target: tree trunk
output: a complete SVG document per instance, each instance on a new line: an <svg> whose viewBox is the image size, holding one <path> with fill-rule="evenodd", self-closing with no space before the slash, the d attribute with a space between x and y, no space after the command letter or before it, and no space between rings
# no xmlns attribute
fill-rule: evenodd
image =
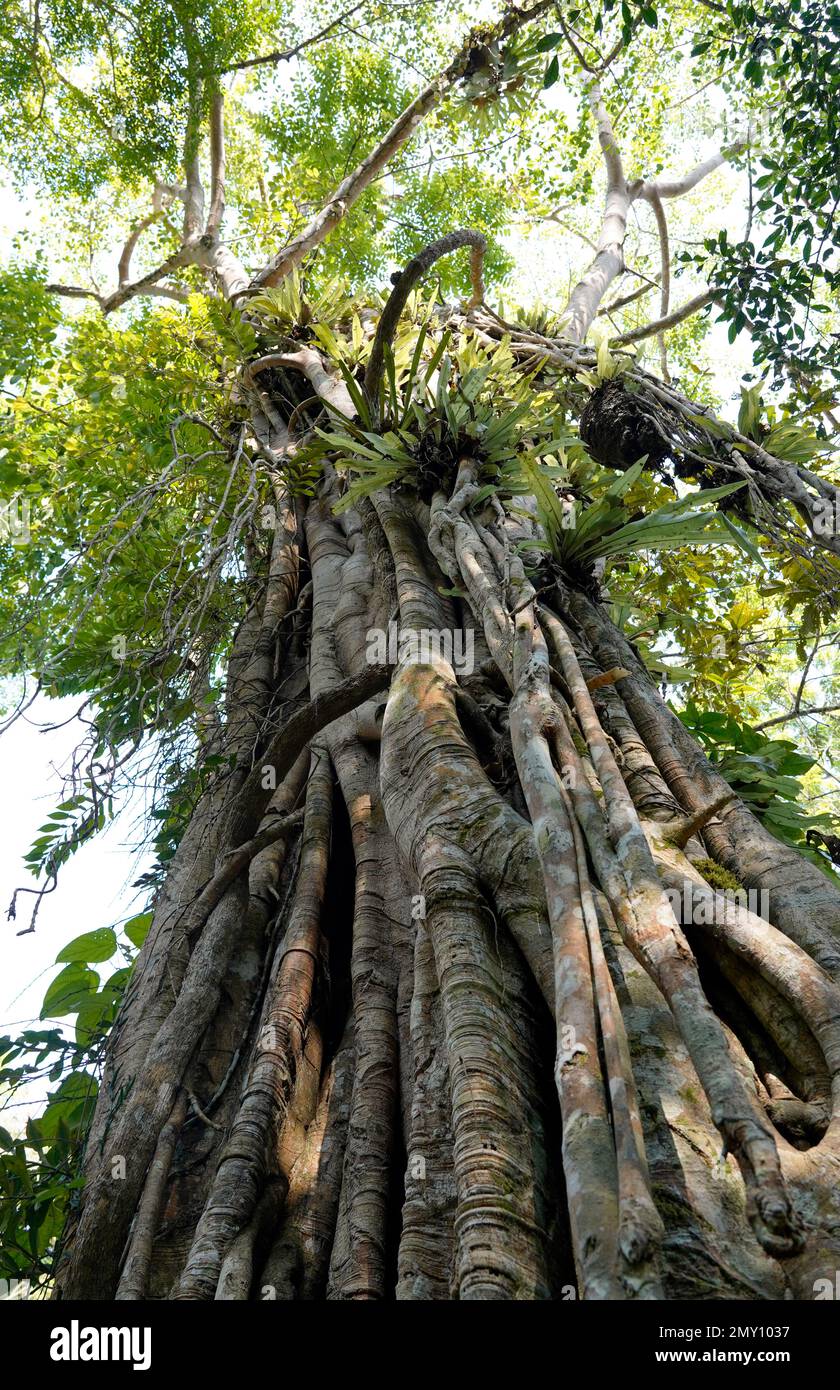
<svg viewBox="0 0 840 1390"><path fill-rule="evenodd" d="M176 853L112 1038L86 1156L87 1184L77 1222L66 1232L57 1283L61 1298L390 1299L806 1298L837 1266L840 1064L840 899L825 877L769 835L708 765L597 598L560 577L539 604L513 548L536 524L480 502L468 459L451 488L427 504L386 488L336 517L337 483L329 469L317 499L291 502L279 485L274 544L260 596L243 617L230 662L226 718L211 736L229 762L204 793ZM702 875L711 858L749 887L769 889L770 922L726 901ZM425 632L472 640L476 664L466 672L418 641ZM399 622L401 655L395 671L371 665L369 635ZM707 901L709 924L673 907L687 885Z"/></svg>

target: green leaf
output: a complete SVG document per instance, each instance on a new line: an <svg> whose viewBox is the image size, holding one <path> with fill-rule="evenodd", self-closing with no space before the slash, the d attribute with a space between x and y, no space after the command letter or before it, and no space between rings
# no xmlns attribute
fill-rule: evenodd
<svg viewBox="0 0 840 1390"><path fill-rule="evenodd" d="M94 1039L111 1023L114 1013L114 997L100 992L84 998L79 1009L76 1020L75 1036L76 1042L83 1049L89 1048Z"/></svg>
<svg viewBox="0 0 840 1390"><path fill-rule="evenodd" d="M41 1019L62 1017L77 1011L85 999L96 992L100 979L96 972L85 969L81 964L73 963L67 965L52 982L46 992L40 1014Z"/></svg>
<svg viewBox="0 0 840 1390"><path fill-rule="evenodd" d="M62 948L56 958L56 963L98 963L108 960L117 949L116 936L112 928L102 928L84 934L74 939Z"/></svg>
<svg viewBox="0 0 840 1390"><path fill-rule="evenodd" d="M764 569L765 563L760 551L743 528L737 525L724 513L720 513L720 519L738 546Z"/></svg>
<svg viewBox="0 0 840 1390"><path fill-rule="evenodd" d="M128 938L138 949L142 946L148 934L153 918L153 911L148 911L134 917L124 924L123 931Z"/></svg>

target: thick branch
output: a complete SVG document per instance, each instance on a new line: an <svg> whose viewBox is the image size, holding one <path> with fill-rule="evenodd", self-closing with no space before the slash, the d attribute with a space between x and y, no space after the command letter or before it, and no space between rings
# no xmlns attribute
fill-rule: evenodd
<svg viewBox="0 0 840 1390"><path fill-rule="evenodd" d="M650 199L656 220L660 243L661 273L660 319L666 318L670 307L670 249L667 222L660 194L656 191ZM658 333L662 377L666 382L670 381L667 360L667 354L664 329Z"/></svg>
<svg viewBox="0 0 840 1390"><path fill-rule="evenodd" d="M454 82L458 74L447 69L422 92L397 119L379 144L338 186L329 200L316 214L299 235L285 245L270 265L261 271L252 282L254 288L270 287L277 284L326 238L383 168L408 140L425 116L439 104L445 92Z"/></svg>
<svg viewBox="0 0 840 1390"><path fill-rule="evenodd" d="M626 234L626 221L631 199L613 129L601 92L600 84L595 82L590 89L590 103L597 124L599 140L607 173L607 189L600 236L595 257L571 294L561 317L567 323L566 336L577 344L583 342L605 292L624 266L623 246Z"/></svg>
<svg viewBox="0 0 840 1390"><path fill-rule="evenodd" d="M385 349L391 345L401 315L411 291L426 272L437 260L464 246L472 247L471 264L472 295L471 308L483 300L482 266L487 241L482 234L464 228L452 232L427 246L409 261L405 268L398 276L379 321L365 377L365 389L370 401L377 402L383 374Z"/></svg>
<svg viewBox="0 0 840 1390"><path fill-rule="evenodd" d="M159 266L133 282L122 284L112 295L99 297L103 312L107 314L120 307L131 299L140 295L156 293L155 287L159 281L176 269L195 263L198 257L199 244L195 241L187 241Z"/></svg>
<svg viewBox="0 0 840 1390"><path fill-rule="evenodd" d="M152 203L152 212L138 222L131 231L121 253L118 265L118 285L126 283L129 278L131 258L142 234L146 229L162 218L170 202L177 197L185 197L185 190L177 185L168 185L155 181Z"/></svg>
<svg viewBox="0 0 840 1390"><path fill-rule="evenodd" d="M639 334L644 337L663 332L702 305L694 304L672 322L666 315L669 285L667 228L661 206L661 199L676 197L693 189L699 182L746 146L747 140L740 140L696 166L682 177L627 183L613 129L598 82L594 82L590 90L590 102L596 122L607 174L607 191L601 232L595 257L574 289L561 317L567 321L566 335L574 344L583 342L608 286L624 268L624 246L627 216L631 202L640 198L650 202L657 217L663 256L662 299L660 320ZM635 337L623 334L616 342L638 341ZM663 368L667 380L667 367L663 346Z"/></svg>
<svg viewBox="0 0 840 1390"><path fill-rule="evenodd" d="M204 191L200 175L199 156L201 140L201 122L203 83L200 78L191 81L189 110L184 145L184 162L186 181L186 189L183 237L185 244L200 234L204 221Z"/></svg>
<svg viewBox="0 0 840 1390"><path fill-rule="evenodd" d="M638 342L656 334L662 333L675 326L711 303L714 297L712 291L704 291L662 318L653 321L638 328L619 335L610 341L615 346Z"/></svg>
<svg viewBox="0 0 840 1390"><path fill-rule="evenodd" d="M330 374L326 369L320 355L315 349L305 346L292 353L270 353L249 363L242 374L251 382L262 371L275 367L288 368L302 372L310 382L317 396L333 407L337 412L349 418L355 415L355 407L344 381Z"/></svg>
<svg viewBox="0 0 840 1390"><path fill-rule="evenodd" d="M357 676L348 678L330 690L317 695L294 715L275 737L258 766L254 768L243 788L242 801L247 805L253 796L267 804L271 794L263 788L266 771L273 768L275 785L279 785L296 760L303 747L324 727L357 707L389 685L393 668L388 665L371 665Z"/></svg>
<svg viewBox="0 0 840 1390"><path fill-rule="evenodd" d="M741 139L700 163L686 174L678 177L660 178L644 182L635 195L649 201L655 196L661 198L670 198L680 196L690 191L706 177L745 149L748 143L747 139Z"/></svg>
<svg viewBox="0 0 840 1390"><path fill-rule="evenodd" d="M211 104L210 121L211 187L211 203L205 231L208 235L217 236L220 230L225 208L225 154L223 120L224 95L218 86L213 93Z"/></svg>

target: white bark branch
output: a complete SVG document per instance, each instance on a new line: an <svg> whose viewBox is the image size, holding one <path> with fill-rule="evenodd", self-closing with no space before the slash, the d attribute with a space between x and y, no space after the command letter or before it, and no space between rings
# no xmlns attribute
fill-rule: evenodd
<svg viewBox="0 0 840 1390"><path fill-rule="evenodd" d="M218 86L213 93L211 104L210 121L211 187L211 202L205 231L208 235L217 236L220 230L225 210L225 154L223 118L224 114L224 95Z"/></svg>
<svg viewBox="0 0 840 1390"><path fill-rule="evenodd" d="M684 175L676 177L660 177L642 184L636 196L649 200L652 194L664 199L681 196L690 191L709 175L747 147L748 141L745 137L734 142L723 150L696 165L693 169Z"/></svg>
<svg viewBox="0 0 840 1390"><path fill-rule="evenodd" d="M680 323L713 301L714 296L711 291L704 291L667 315L638 328L619 335L611 339L611 345L616 346L635 343L654 335L663 333Z"/></svg>
<svg viewBox="0 0 840 1390"><path fill-rule="evenodd" d="M185 304L189 297L189 290L185 287L174 285L162 285L155 283L149 283L141 287L141 281L126 287L132 292L119 301L122 303L133 297L146 296L166 298ZM45 286L47 292L68 298L91 299L97 302L106 313L119 306L114 300L119 292L111 296L103 295L94 290L83 287L51 283Z"/></svg>
<svg viewBox="0 0 840 1390"><path fill-rule="evenodd" d="M184 244L160 265L135 281L122 284L111 295L99 297L103 311L107 315L139 295L158 293L156 287L160 281L175 270L197 262L199 249L196 240Z"/></svg>
<svg viewBox="0 0 840 1390"><path fill-rule="evenodd" d="M185 244L200 234L204 223L204 191L200 175L199 157L201 142L201 110L203 86L201 79L192 82L184 146L184 159L186 187L183 237Z"/></svg>
<svg viewBox="0 0 840 1390"><path fill-rule="evenodd" d="M649 196L656 220L660 243L661 273L660 320L667 318L670 305L670 251L667 221L661 197L658 191ZM666 383L670 382L665 334L661 329L658 335L661 371L663 379Z"/></svg>
<svg viewBox="0 0 840 1390"><path fill-rule="evenodd" d="M447 70L429 84L401 114L377 146L338 186L328 201L315 215L299 235L287 243L270 264L255 277L252 283L255 289L274 286L296 267L308 254L324 241L383 168L408 140L427 114L437 106L456 79L455 74Z"/></svg>
<svg viewBox="0 0 840 1390"><path fill-rule="evenodd" d="M332 406L334 410L351 419L355 413L355 407L345 383L340 378L330 375L317 351L307 346L293 353L271 353L255 360L246 369L246 377L252 381L260 371L276 367L298 370L306 376L318 397Z"/></svg>
<svg viewBox="0 0 840 1390"><path fill-rule="evenodd" d="M174 285L161 285L155 284L138 293L142 295L169 299L181 303L187 303L191 292L185 287Z"/></svg>
<svg viewBox="0 0 840 1390"><path fill-rule="evenodd" d="M667 227L661 199L680 196L697 186L704 178L747 146L747 139L740 139L679 177L627 182L615 136L599 83L595 80L590 87L590 103L595 119L607 176L607 189L600 236L594 259L574 288L561 315L567 338L574 343L583 342L609 286L624 269L624 245L630 204L640 198L651 203L656 216L662 251L662 283L660 319L654 324L614 339L615 343L634 342L653 333L661 333L708 303L711 296L694 299L672 316L667 313L670 296L670 261ZM663 339L661 349L663 377L668 378L667 358Z"/></svg>
<svg viewBox="0 0 840 1390"><path fill-rule="evenodd" d="M118 285L128 283L131 260L142 233L163 217L170 203L176 198L185 198L186 191L183 187L155 181L152 203L152 212L138 222L131 231L122 250L118 265Z"/></svg>
<svg viewBox="0 0 840 1390"><path fill-rule="evenodd" d="M626 235L626 222L631 199L612 125L601 92L600 83L594 82L590 90L590 104L597 124L598 136L607 172L607 187L603 220L595 257L573 290L561 316L566 325L566 336L574 343L583 342L607 288L624 268L623 248Z"/></svg>

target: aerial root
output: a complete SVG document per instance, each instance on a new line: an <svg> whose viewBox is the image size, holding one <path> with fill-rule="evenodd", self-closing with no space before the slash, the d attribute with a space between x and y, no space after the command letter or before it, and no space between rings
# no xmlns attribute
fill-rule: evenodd
<svg viewBox="0 0 840 1390"><path fill-rule="evenodd" d="M739 799L735 791L722 794L705 807L701 808L685 818L673 821L662 828L671 844L683 850L690 839L698 834L724 807Z"/></svg>
<svg viewBox="0 0 840 1390"><path fill-rule="evenodd" d="M164 1202L174 1151L187 1111L187 1095L182 1089L177 1096L168 1120L162 1128L138 1206L118 1287L114 1298L118 1301L144 1300L146 1294L154 1239Z"/></svg>
<svg viewBox="0 0 840 1390"><path fill-rule="evenodd" d="M746 1089L730 1055L722 1027L706 999L695 960L664 890L646 836L600 723L568 633L551 611L540 609L574 701L574 707L604 793L607 827L570 732L560 733L560 758L575 769L571 790L601 883L628 947L655 982L671 1008L709 1102L712 1116L725 1144L738 1160L747 1191L748 1214L759 1242L775 1257L795 1254L802 1248L803 1238L798 1219L787 1196L777 1148L769 1123Z"/></svg>

